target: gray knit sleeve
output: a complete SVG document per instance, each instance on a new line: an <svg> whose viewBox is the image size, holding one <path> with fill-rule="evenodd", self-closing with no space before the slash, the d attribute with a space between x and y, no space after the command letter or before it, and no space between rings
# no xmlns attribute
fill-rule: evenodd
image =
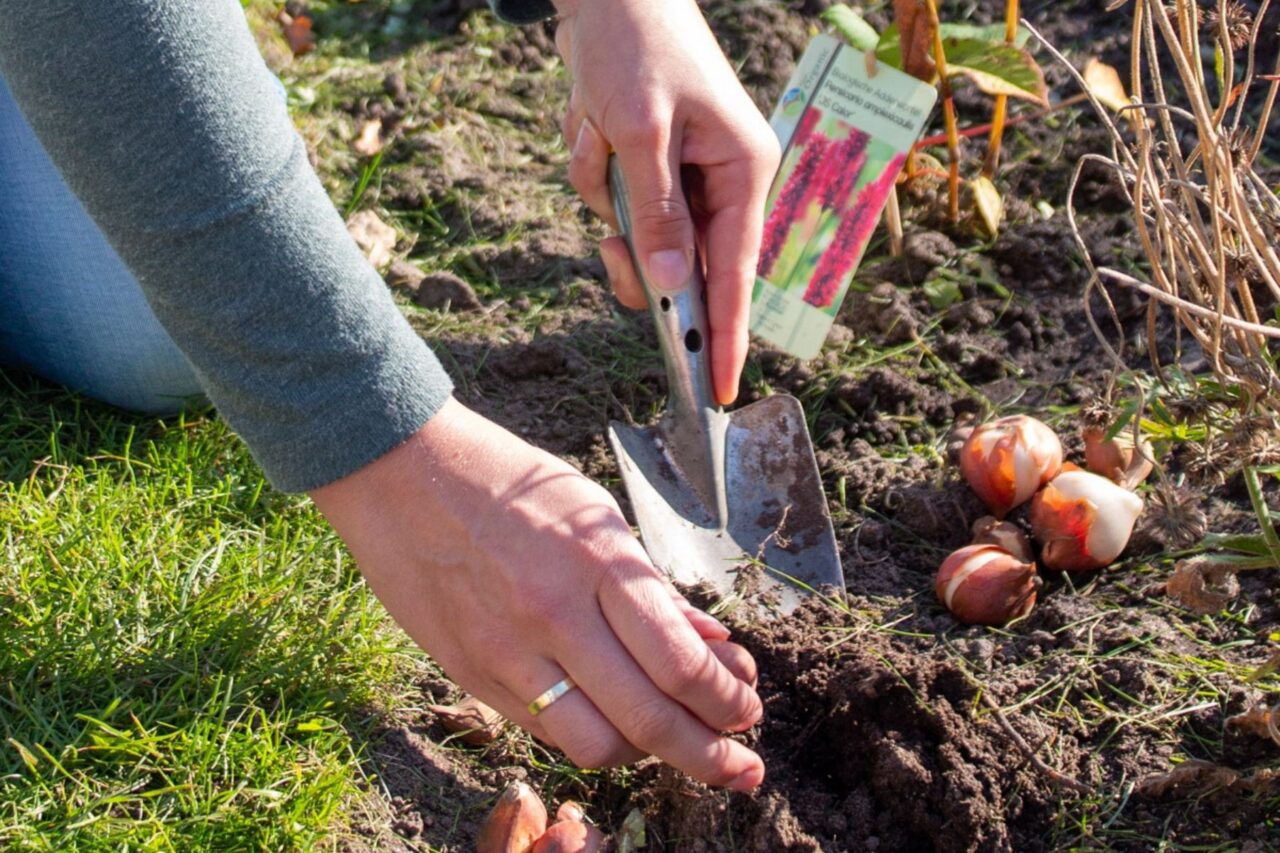
<svg viewBox="0 0 1280 853"><path fill-rule="evenodd" d="M554 16L555 10L550 0L489 0L490 5L495 13L501 18L511 23L520 24L534 23Z"/></svg>
<svg viewBox="0 0 1280 853"><path fill-rule="evenodd" d="M315 175L235 0L126 0L89 4L76 0L0 0L0 69L24 113L66 180L139 280L158 317L191 361L210 398L247 444L274 486L298 492L336 480L396 446L418 429L448 398L452 386L438 361L403 318L378 275L365 261Z"/></svg>

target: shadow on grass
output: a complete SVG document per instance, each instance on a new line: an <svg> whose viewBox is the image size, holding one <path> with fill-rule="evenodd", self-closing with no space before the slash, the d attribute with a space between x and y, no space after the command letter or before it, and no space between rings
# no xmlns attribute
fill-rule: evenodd
<svg viewBox="0 0 1280 853"><path fill-rule="evenodd" d="M0 368L0 480L13 482L25 478L44 464L77 465L99 458L123 456L126 451L162 434L168 425L180 420L190 422L206 416L210 409L193 407L189 414L169 418L133 413L79 395L19 369Z"/></svg>

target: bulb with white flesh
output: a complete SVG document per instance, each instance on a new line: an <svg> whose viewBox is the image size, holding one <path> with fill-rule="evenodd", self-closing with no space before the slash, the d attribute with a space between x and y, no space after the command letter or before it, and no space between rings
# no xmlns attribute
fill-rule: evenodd
<svg viewBox="0 0 1280 853"><path fill-rule="evenodd" d="M1080 470L1070 470L1060 474L1035 496L1029 513L1033 534L1042 545L1041 562L1048 568L1072 571L1085 571L1107 566L1123 552L1143 507L1142 498L1099 475Z"/></svg>
<svg viewBox="0 0 1280 853"><path fill-rule="evenodd" d="M1063 462L1063 448L1056 434L1044 423L1023 414L999 419L976 427L970 435L960 453L960 467L967 482L998 518L1030 499L1042 485L1058 474Z"/></svg>

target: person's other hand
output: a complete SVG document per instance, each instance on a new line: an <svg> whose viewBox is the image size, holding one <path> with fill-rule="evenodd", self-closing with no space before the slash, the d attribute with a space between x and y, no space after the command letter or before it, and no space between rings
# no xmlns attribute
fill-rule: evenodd
<svg viewBox="0 0 1280 853"><path fill-rule="evenodd" d="M562 128L572 154L568 177L588 205L616 228L606 177L610 147L617 154L631 193L635 254L655 288L678 291L688 280L695 242L702 253L706 271L712 371L716 397L723 405L734 401L748 345L749 299L755 276L766 196L780 158L777 140L737 79L693 0L554 0L559 14L556 43L576 82ZM601 244L601 254L618 299L629 307L644 308L647 302L623 240L612 237Z"/></svg>
<svg viewBox="0 0 1280 853"><path fill-rule="evenodd" d="M466 690L585 767L614 766L653 754L701 781L747 791L763 779L763 762L753 751L720 733L746 730L761 717L762 705L754 689L756 664L715 619L691 606L654 568L610 495L567 464L535 448L452 400L406 443L341 480L311 492L314 501L347 544L374 592L401 626ZM578 686L534 717L525 706L567 674Z"/></svg>

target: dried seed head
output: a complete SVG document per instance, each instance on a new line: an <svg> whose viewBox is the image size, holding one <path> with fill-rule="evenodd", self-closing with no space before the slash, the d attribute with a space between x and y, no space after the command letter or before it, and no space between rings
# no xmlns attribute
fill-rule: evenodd
<svg viewBox="0 0 1280 853"><path fill-rule="evenodd" d="M1245 246L1233 241L1224 241L1223 248L1224 262L1224 274L1229 284L1236 287L1241 282L1252 284L1260 282L1260 272L1253 256Z"/></svg>
<svg viewBox="0 0 1280 853"><path fill-rule="evenodd" d="M1111 423L1114 415L1113 408L1108 402L1100 398L1094 398L1082 405L1080 412L1080 418L1084 429L1106 429Z"/></svg>
<svg viewBox="0 0 1280 853"><path fill-rule="evenodd" d="M1208 530L1207 516L1198 506L1194 495L1190 491L1161 486L1155 490L1145 529L1171 549L1176 549L1189 547L1202 540Z"/></svg>
<svg viewBox="0 0 1280 853"><path fill-rule="evenodd" d="M1231 161L1237 169L1243 169L1247 167L1250 161L1250 155L1252 147L1253 135L1250 129L1244 126L1223 131L1220 144L1224 145L1231 157Z"/></svg>
<svg viewBox="0 0 1280 853"><path fill-rule="evenodd" d="M1210 439L1189 445L1190 453L1185 462L1185 470L1195 479L1208 484L1222 484L1234 468L1229 451L1225 448L1225 442Z"/></svg>
<svg viewBox="0 0 1280 853"><path fill-rule="evenodd" d="M1277 426L1273 417L1264 414L1238 418L1227 436L1228 454L1235 459L1249 465L1257 466L1274 464L1280 460L1280 443L1277 443Z"/></svg>
<svg viewBox="0 0 1280 853"><path fill-rule="evenodd" d="M1252 34L1253 18L1245 4L1236 0L1224 4L1221 11L1218 5L1213 5L1201 16L1203 28L1214 38L1220 38L1224 31L1229 47L1233 52L1241 50L1249 45Z"/></svg>
<svg viewBox="0 0 1280 853"><path fill-rule="evenodd" d="M1201 422L1214 411L1215 407L1206 395L1193 389L1189 393L1178 395L1172 395L1164 400L1165 407L1177 420L1194 423Z"/></svg>

